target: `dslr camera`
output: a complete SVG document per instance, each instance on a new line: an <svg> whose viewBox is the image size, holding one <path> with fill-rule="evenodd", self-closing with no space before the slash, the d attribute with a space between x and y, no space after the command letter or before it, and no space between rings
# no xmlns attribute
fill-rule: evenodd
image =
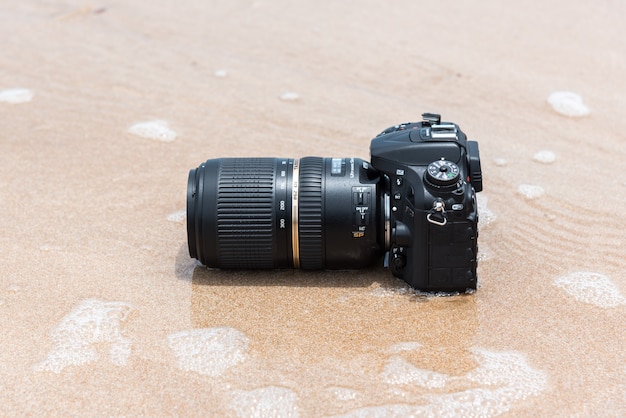
<svg viewBox="0 0 626 418"><path fill-rule="evenodd" d="M456 123L442 122L439 114L425 113L421 122L399 124L386 129L370 142L371 162L356 158L327 158L310 156L301 158L220 158L208 160L189 172L187 194L187 230L189 254L208 267L226 269L355 269L365 267L385 255L384 262L394 275L420 291L464 292L476 289L478 220L476 193L482 191L482 178L478 142L469 140Z"/></svg>

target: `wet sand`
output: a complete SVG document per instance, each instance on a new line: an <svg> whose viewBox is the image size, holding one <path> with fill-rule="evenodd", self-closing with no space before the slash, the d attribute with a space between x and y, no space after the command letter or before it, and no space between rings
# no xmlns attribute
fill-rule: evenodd
<svg viewBox="0 0 626 418"><path fill-rule="evenodd" d="M622 173L626 166L626 34L622 22L626 7L609 0L587 5L562 1L540 2L423 3L242 1L173 3L66 0L62 2L27 0L5 7L0 13L0 209L1 415L216 416L622 416L626 414L626 240L626 181ZM484 188L480 195L479 288L475 294L439 297L416 293L378 264L362 271L215 271L201 267L186 254L185 206L187 171L207 159L229 156L350 156L368 159L369 140L387 126L418 119L424 111L439 112L480 143Z"/></svg>

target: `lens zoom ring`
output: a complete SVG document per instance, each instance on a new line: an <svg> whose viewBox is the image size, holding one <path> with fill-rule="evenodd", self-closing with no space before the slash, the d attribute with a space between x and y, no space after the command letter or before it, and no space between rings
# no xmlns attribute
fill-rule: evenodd
<svg viewBox="0 0 626 418"><path fill-rule="evenodd" d="M216 207L217 211L217 230L219 246L219 267L226 268L273 268L273 216L274 164L272 159L247 159L224 159L220 167Z"/></svg>
<svg viewBox="0 0 626 418"><path fill-rule="evenodd" d="M299 193L299 235L300 267L303 269L321 269L325 268L325 256L324 239L323 218L324 212L322 183L323 177L323 159L318 157L306 157L300 160Z"/></svg>

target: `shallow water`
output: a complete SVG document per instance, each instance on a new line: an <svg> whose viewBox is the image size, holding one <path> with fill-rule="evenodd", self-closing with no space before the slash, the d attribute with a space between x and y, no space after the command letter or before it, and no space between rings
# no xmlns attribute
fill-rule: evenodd
<svg viewBox="0 0 626 418"><path fill-rule="evenodd" d="M0 354L0 415L181 416L621 416L626 414L626 336L622 329L626 314L626 219L624 211L626 185L620 173L626 159L624 106L623 5L598 3L592 7L564 2L534 2L503 6L497 2L445 5L406 1L400 8L369 0L355 5L332 2L187 2L184 8L162 1L91 6L77 0L49 2L25 0L1 10L0 163L0 307L3 333ZM188 170L209 158L228 156L352 156L368 159L369 139L388 126L418 118L421 111L439 111L480 143L485 191L476 198L480 215L479 289L468 295L429 295L415 291L382 269L382 259L361 271L222 271L205 269L187 255L185 196Z"/></svg>

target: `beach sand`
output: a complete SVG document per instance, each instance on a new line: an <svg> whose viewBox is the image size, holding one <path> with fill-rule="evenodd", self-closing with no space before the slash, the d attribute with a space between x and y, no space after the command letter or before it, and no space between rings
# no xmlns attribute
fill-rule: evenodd
<svg viewBox="0 0 626 418"><path fill-rule="evenodd" d="M410 1L212 1L26 0L5 5L0 12L0 285L0 416L333 416L370 417L411 416L626 416L626 176L626 52L625 5L617 1L438 2ZM187 173L208 158L272 156L297 158L308 155L369 158L369 140L391 124L418 120L427 111L440 113L480 143L484 190L480 195L479 288L474 294L439 297L416 293L378 264L360 271L209 271L188 257L184 213Z"/></svg>

